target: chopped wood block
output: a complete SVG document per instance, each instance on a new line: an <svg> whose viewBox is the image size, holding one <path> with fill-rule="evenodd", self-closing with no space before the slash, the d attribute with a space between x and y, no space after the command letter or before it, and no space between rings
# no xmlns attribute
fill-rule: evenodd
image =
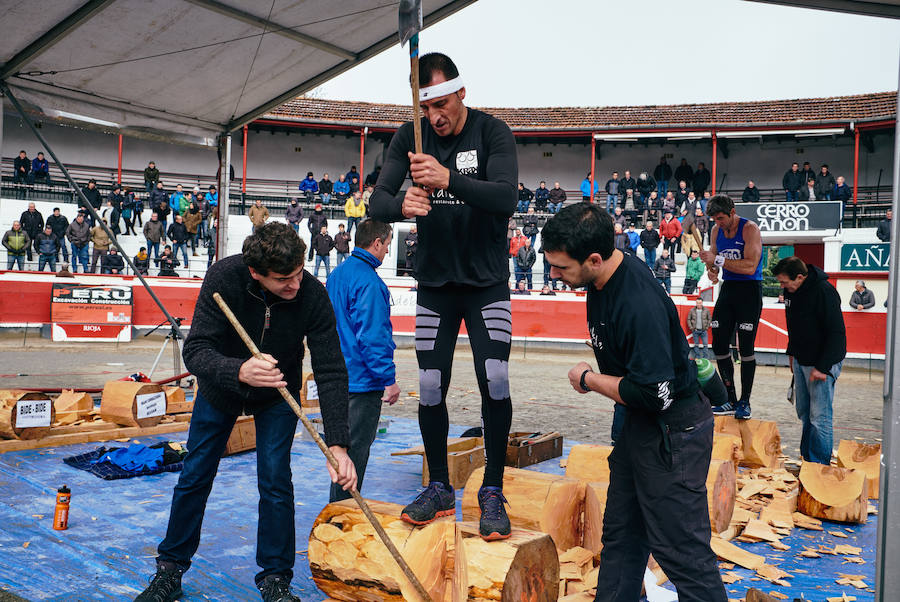
<svg viewBox="0 0 900 602"><path fill-rule="evenodd" d="M45 393L16 390L0 390L0 438L15 439L26 441L31 440L40 440L51 433L51 425L55 420L55 413L54 404ZM19 426L26 423L19 419L20 407L22 412L35 409L35 404L43 404L45 411L49 405L49 412L44 414L46 425L34 426Z"/></svg>
<svg viewBox="0 0 900 602"><path fill-rule="evenodd" d="M741 466L754 467L766 467L773 468L779 466L781 454L781 439L775 422L755 420L737 420L730 416L716 416L715 421L715 432L737 435L741 436L743 457L741 461Z"/></svg>
<svg viewBox="0 0 900 602"><path fill-rule="evenodd" d="M732 519L735 503L736 477L734 464L730 460L711 459L706 482L709 514L712 533L718 533L727 529Z"/></svg>
<svg viewBox="0 0 900 602"><path fill-rule="evenodd" d="M581 546L597 555L602 549L603 516L605 509L608 483L602 482L594 482L585 484L585 493L582 528L583 533Z"/></svg>
<svg viewBox="0 0 900 602"><path fill-rule="evenodd" d="M613 451L611 446L581 444L573 446L567 459L566 476L572 478L595 482L609 482L609 471L608 456Z"/></svg>
<svg viewBox="0 0 900 602"><path fill-rule="evenodd" d="M101 399L100 414L103 420L126 426L136 426L145 427L158 425L165 412L165 395L161 386L155 384L130 381L108 381L104 386ZM161 413L159 403L153 403L151 408L144 404L151 400L156 400L155 394L162 394Z"/></svg>
<svg viewBox="0 0 900 602"><path fill-rule="evenodd" d="M712 459L726 460L732 462L736 472L743 456L742 445L742 441L739 433L734 434L722 433L715 433L713 442Z"/></svg>
<svg viewBox="0 0 900 602"><path fill-rule="evenodd" d="M90 394L83 392L76 392L70 389L64 389L61 393L54 401L54 405L56 412L56 423L63 425L68 425L73 424L86 417L94 410L94 403Z"/></svg>
<svg viewBox="0 0 900 602"><path fill-rule="evenodd" d="M757 575L771 582L775 582L793 576L773 565L764 564L756 570Z"/></svg>
<svg viewBox="0 0 900 602"><path fill-rule="evenodd" d="M870 445L850 440L840 440L837 455L837 466L855 469L863 471L866 475L868 486L868 498L878 500L880 479L881 447L880 443Z"/></svg>
<svg viewBox="0 0 900 602"><path fill-rule="evenodd" d="M711 547L718 557L741 566L750 570L755 570L764 565L766 561L764 557L750 552L723 540L716 536L711 536Z"/></svg>
<svg viewBox="0 0 900 602"><path fill-rule="evenodd" d="M803 462L799 477L801 488L797 508L804 514L811 516L840 522L865 523L867 519L868 493L866 474L861 470L828 466L809 462Z"/></svg>
<svg viewBox="0 0 900 602"><path fill-rule="evenodd" d="M302 377L301 389L299 394L301 407L317 407L319 404L319 396L317 387L313 373L303 372Z"/></svg>
<svg viewBox="0 0 900 602"><path fill-rule="evenodd" d="M804 550L798 555L800 556L808 558L821 558L821 554L815 551L811 550Z"/></svg>
<svg viewBox="0 0 900 602"><path fill-rule="evenodd" d="M464 438L448 438L448 468L451 487L461 489L465 487L472 472L485 465L485 455L482 437L468 437ZM411 448L390 454L393 455L422 455L422 486L427 486L430 481L430 475L424 451L424 446L416 446Z"/></svg>
<svg viewBox="0 0 900 602"><path fill-rule="evenodd" d="M508 468L504 471L503 492L509 503L507 512L512 526L547 533L559 549L563 550L582 545L583 539L582 515L584 510L586 483L563 476L547 474L529 470ZM463 521L477 521L481 517L477 498L477 493L483 478L483 468L479 468L472 473L465 487L462 504Z"/></svg>

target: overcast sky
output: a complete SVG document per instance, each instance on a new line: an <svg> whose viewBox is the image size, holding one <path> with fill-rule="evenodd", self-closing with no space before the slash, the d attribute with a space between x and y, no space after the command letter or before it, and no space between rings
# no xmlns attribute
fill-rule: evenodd
<svg viewBox="0 0 900 602"><path fill-rule="evenodd" d="M474 106L576 106L641 105L820 97L897 90L900 47L900 20L876 18L734 0L481 0L421 33L421 52L440 50L455 60L467 87L467 104ZM312 94L321 98L410 104L408 50L396 46L315 90Z"/></svg>

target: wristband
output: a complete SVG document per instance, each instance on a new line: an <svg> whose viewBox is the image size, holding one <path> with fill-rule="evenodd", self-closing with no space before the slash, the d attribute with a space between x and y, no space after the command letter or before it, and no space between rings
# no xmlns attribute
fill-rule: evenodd
<svg viewBox="0 0 900 602"><path fill-rule="evenodd" d="M715 266L720 268L724 266L725 261L725 257L723 255L719 254L720 255L716 255L714 262Z"/></svg>
<svg viewBox="0 0 900 602"><path fill-rule="evenodd" d="M580 378L580 386L583 391L589 391L591 390L588 386L586 382L586 374L594 372L590 369L586 369L582 374Z"/></svg>

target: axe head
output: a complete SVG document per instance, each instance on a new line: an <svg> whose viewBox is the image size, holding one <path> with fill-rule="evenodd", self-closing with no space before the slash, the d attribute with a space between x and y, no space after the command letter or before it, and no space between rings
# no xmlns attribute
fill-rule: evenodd
<svg viewBox="0 0 900 602"><path fill-rule="evenodd" d="M413 35L417 34L421 31L423 22L421 0L400 0L399 7L399 37L401 46L405 45L407 41L411 39Z"/></svg>

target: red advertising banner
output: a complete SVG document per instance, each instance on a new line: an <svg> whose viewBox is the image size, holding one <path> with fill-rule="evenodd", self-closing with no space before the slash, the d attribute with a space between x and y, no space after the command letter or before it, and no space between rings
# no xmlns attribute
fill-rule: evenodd
<svg viewBox="0 0 900 602"><path fill-rule="evenodd" d="M51 321L54 325L53 330L53 340L130 341L133 302L132 288L128 286L94 285L84 285L73 283L53 283L51 297Z"/></svg>

